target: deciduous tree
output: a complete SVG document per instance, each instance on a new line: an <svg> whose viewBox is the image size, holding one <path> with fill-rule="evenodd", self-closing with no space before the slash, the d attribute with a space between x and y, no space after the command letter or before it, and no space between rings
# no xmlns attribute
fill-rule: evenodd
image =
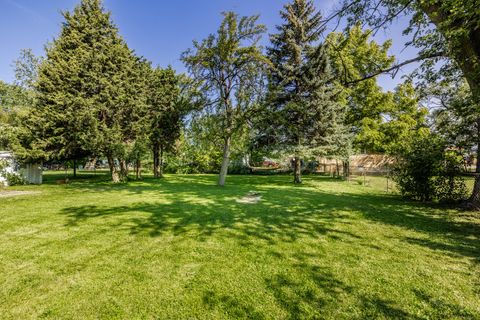
<svg viewBox="0 0 480 320"><path fill-rule="evenodd" d="M223 158L219 176L218 185L224 186L230 158L231 140L234 133L244 125L253 106L257 103L262 85L263 70L266 62L258 43L265 30L265 26L257 24L258 16L246 17L240 17L232 12L227 12L221 25L216 34L212 34L202 41L193 43L193 48L183 54L182 59L188 68L193 79L201 84L200 90L205 94L206 106L204 112L212 114L218 118L221 128L221 137L223 141Z"/></svg>

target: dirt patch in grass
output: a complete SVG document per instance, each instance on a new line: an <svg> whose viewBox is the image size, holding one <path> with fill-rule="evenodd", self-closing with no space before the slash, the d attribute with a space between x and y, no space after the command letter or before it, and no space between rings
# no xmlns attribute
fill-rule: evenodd
<svg viewBox="0 0 480 320"><path fill-rule="evenodd" d="M26 195L38 194L41 192L35 191L20 191L10 190L12 191L6 190L0 190L0 198L12 197Z"/></svg>
<svg viewBox="0 0 480 320"><path fill-rule="evenodd" d="M261 195L257 192L250 191L246 196L236 200L238 204L239 203L254 204L259 202L260 200L261 202Z"/></svg>

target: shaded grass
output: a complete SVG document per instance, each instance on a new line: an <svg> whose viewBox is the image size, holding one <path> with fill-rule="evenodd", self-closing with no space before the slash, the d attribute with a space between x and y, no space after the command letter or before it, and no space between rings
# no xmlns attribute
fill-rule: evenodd
<svg viewBox="0 0 480 320"><path fill-rule="evenodd" d="M0 319L48 318L91 319L97 318L224 319L297 319L320 318L336 319L407 318L411 319L480 318L480 215L402 201L396 196L385 193L382 178L372 178L368 187L323 177L306 177L303 186L292 186L289 176L230 176L226 188L215 187L216 176L206 175L171 175L162 180L148 179L113 186L104 175L82 175L70 185L55 185L61 175L49 174L43 187L27 186L18 189L42 191L41 195L0 199ZM235 201L251 191L260 193L263 199L257 204L243 204Z"/></svg>

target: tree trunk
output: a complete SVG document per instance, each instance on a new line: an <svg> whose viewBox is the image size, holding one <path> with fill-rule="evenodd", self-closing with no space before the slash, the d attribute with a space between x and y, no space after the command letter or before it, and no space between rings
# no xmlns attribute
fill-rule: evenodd
<svg viewBox="0 0 480 320"><path fill-rule="evenodd" d="M226 175L227 177L229 163L230 151L231 137L226 137L224 140L224 144L223 157L218 183L219 186L223 186L225 185Z"/></svg>
<svg viewBox="0 0 480 320"><path fill-rule="evenodd" d="M154 178L159 178L160 176L160 169L159 171L160 162L159 158L161 157L159 155L160 151L160 147L158 143L154 143L153 146L153 168Z"/></svg>
<svg viewBox="0 0 480 320"><path fill-rule="evenodd" d="M136 160L136 166L135 164L136 170L136 178L137 180L142 179L141 172L141 159L138 157Z"/></svg>
<svg viewBox="0 0 480 320"><path fill-rule="evenodd" d="M128 179L129 170L128 169L128 165L125 159L120 159L120 169L121 179L124 180Z"/></svg>
<svg viewBox="0 0 480 320"><path fill-rule="evenodd" d="M468 83L475 103L480 107L480 28L472 28L455 36L455 39L450 39L446 36L448 48L452 51L450 58L456 61L464 76ZM444 24L449 18L449 13L444 11L440 2L430 2L422 2L421 7L431 21L443 35L447 35L450 28L461 29L462 26L455 22L448 24ZM473 191L469 200L469 206L476 208L480 208L480 173L479 158L480 152L478 148L480 145L480 114L477 123L477 130L479 130L477 138L477 163L475 177L475 181Z"/></svg>
<svg viewBox="0 0 480 320"><path fill-rule="evenodd" d="M343 177L348 180L349 174L349 160L344 160L343 163Z"/></svg>
<svg viewBox="0 0 480 320"><path fill-rule="evenodd" d="M77 176L77 171L76 173L77 167L76 159L74 159L73 162L73 177L76 178Z"/></svg>
<svg viewBox="0 0 480 320"><path fill-rule="evenodd" d="M113 183L118 183L120 182L120 178L119 173L115 164L113 157L109 156L107 156L107 158Z"/></svg>
<svg viewBox="0 0 480 320"><path fill-rule="evenodd" d="M469 199L469 202L472 208L479 209L480 209L480 118L478 118L476 123L477 127L477 146L476 163L475 178L474 187L471 195Z"/></svg>
<svg viewBox="0 0 480 320"><path fill-rule="evenodd" d="M301 172L301 159L299 156L295 156L294 163L294 184L300 184L302 183Z"/></svg>
<svg viewBox="0 0 480 320"><path fill-rule="evenodd" d="M440 1L434 3L425 1L420 5L431 21L437 28L447 39L447 45L451 52L450 58L456 61L469 85L473 96L477 103L480 103L480 28L473 28L469 30L464 30L448 37L447 34L453 30L458 30L464 28L461 21L446 23L451 15L442 8Z"/></svg>
<svg viewBox="0 0 480 320"><path fill-rule="evenodd" d="M160 146L160 150L159 165L159 177L162 178L163 176L163 148L164 147Z"/></svg>

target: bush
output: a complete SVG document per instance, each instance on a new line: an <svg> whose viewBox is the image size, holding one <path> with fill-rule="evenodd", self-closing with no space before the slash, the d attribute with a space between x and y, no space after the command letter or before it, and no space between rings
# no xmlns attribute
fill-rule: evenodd
<svg viewBox="0 0 480 320"><path fill-rule="evenodd" d="M6 179L9 186L22 185L28 184L27 183L25 179L22 175L19 174L14 172L15 173L7 173L6 175Z"/></svg>
<svg viewBox="0 0 480 320"><path fill-rule="evenodd" d="M246 174L250 174L252 173L252 169L250 167L243 164L242 161L232 161L229 166L228 171L229 174L239 174L237 175Z"/></svg>
<svg viewBox="0 0 480 320"><path fill-rule="evenodd" d="M463 178L461 175L463 168L464 160L462 155L453 150L450 150L444 153L442 170L437 178L436 184L437 188L436 193L437 198L442 202L451 203L457 202L466 198L468 192Z"/></svg>
<svg viewBox="0 0 480 320"><path fill-rule="evenodd" d="M15 172L11 172L7 170L10 165L10 162L6 160L0 160L0 176L6 179L8 185L11 186L18 185L22 185L26 184L26 180L19 174Z"/></svg>
<svg viewBox="0 0 480 320"><path fill-rule="evenodd" d="M433 135L429 136L415 139L400 155L399 160L393 170L393 179L397 184L401 194L408 198L425 202L426 201L438 200L442 202L453 202L461 200L466 196L466 187L461 174L461 159L454 149L447 151L445 143L439 138Z"/></svg>

